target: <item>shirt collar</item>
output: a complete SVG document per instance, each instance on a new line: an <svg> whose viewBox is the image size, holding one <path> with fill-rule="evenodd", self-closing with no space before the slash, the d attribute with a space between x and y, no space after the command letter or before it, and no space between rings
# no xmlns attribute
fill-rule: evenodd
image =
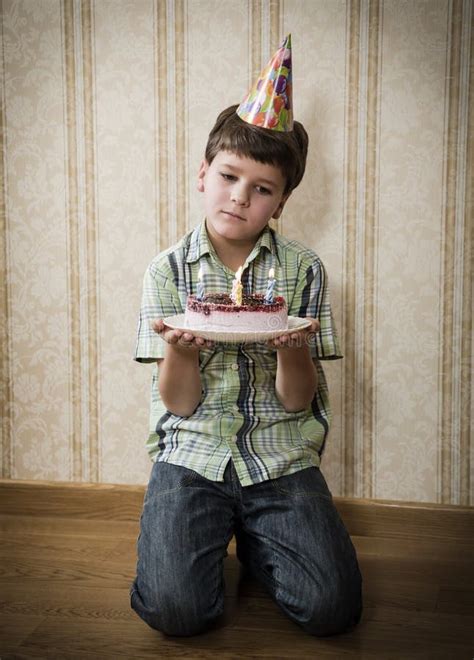
<svg viewBox="0 0 474 660"><path fill-rule="evenodd" d="M193 230L186 257L186 263L193 263L199 260L203 256L214 251L209 240L205 226L205 221L201 221L203 222Z"/></svg>
<svg viewBox="0 0 474 660"><path fill-rule="evenodd" d="M203 256L207 254L215 254L214 249L209 239L204 220L202 223L196 227L192 233L186 257L186 263L193 263L197 261ZM267 225L258 239L246 262L250 262L258 256L262 249L266 249L280 262L274 230Z"/></svg>
<svg viewBox="0 0 474 660"><path fill-rule="evenodd" d="M249 256L247 260L249 262L256 258L260 253L264 249L268 250L274 258L280 261L278 253L277 245L274 230L267 225L260 236L257 242Z"/></svg>

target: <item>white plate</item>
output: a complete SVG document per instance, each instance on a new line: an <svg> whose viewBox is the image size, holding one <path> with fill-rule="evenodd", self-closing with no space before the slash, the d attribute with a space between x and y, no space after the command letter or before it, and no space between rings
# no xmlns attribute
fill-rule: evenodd
<svg viewBox="0 0 474 660"><path fill-rule="evenodd" d="M307 327L311 324L311 319L288 316L288 327L286 330L256 331L229 331L229 332L193 329L185 326L184 321L185 314L180 314L163 319L164 324L170 328L177 329L190 333L197 337L219 342L240 343L248 343L263 342L269 339L293 332L301 330Z"/></svg>

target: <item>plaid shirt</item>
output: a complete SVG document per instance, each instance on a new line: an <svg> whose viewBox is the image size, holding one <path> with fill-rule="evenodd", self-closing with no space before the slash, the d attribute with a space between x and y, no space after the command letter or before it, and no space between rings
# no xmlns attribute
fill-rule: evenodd
<svg viewBox="0 0 474 660"><path fill-rule="evenodd" d="M265 292L270 267L274 266L276 281L275 294L285 296L289 315L300 317L310 316L318 319L321 327L310 346L312 356L318 359L319 385L312 402L306 410L287 413L275 394L276 351L263 343L241 344L216 344L200 351L202 398L195 412L189 417L174 415L166 409L159 396L156 368L152 380L150 430L147 446L153 461L165 461L191 469L211 480L222 481L226 465L231 458L243 487L286 475L313 466L319 466L331 418L326 380L319 360L341 358L330 306L325 268L312 250L279 235L267 226L246 261L242 279L244 292ZM188 295L196 292L199 267L203 268L205 292L230 292L234 273L222 264L210 242L203 222L173 247L161 253L151 262L144 277L143 294L134 360L146 363L165 357L166 342L149 328L151 320L183 313Z"/></svg>

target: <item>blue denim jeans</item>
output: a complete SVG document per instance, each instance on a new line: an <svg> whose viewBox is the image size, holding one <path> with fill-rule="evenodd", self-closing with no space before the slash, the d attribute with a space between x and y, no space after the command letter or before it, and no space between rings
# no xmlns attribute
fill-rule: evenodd
<svg viewBox="0 0 474 660"><path fill-rule="evenodd" d="M223 564L229 542L235 533L238 559L264 586L286 615L312 635L323 636L341 633L353 627L358 622L361 612L361 577L354 547L335 507L321 471L313 467L277 479L246 487L241 486L232 462L227 466L223 482L209 481L190 469L158 461L153 467L144 503L137 546L138 551L137 574L131 590L131 606L146 623L168 635L189 636L205 631L222 613L224 606Z"/></svg>

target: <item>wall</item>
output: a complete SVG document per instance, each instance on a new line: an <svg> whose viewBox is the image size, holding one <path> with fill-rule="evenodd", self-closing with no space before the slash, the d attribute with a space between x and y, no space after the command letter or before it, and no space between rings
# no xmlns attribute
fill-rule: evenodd
<svg viewBox="0 0 474 660"><path fill-rule="evenodd" d="M467 504L472 501L472 444L470 439L472 328L472 150L473 132L471 0L2 0L1 170L2 420L3 476L22 479L146 483L150 467L143 443L147 434L150 368L131 361L143 271L152 257L201 220L201 201L196 188L196 174L207 135L219 110L240 100L285 33L292 32L295 116L309 129L311 148L306 178L289 203L277 228L317 250L329 270L335 314L346 359L327 365L335 418L323 465L333 492L339 495Z"/></svg>

